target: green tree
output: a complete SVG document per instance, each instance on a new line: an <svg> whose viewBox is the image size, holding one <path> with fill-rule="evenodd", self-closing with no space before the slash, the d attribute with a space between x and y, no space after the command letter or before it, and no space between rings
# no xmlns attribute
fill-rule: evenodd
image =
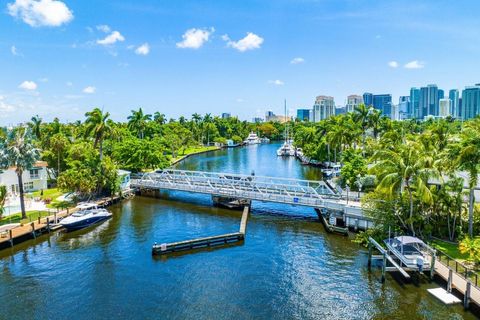
<svg viewBox="0 0 480 320"><path fill-rule="evenodd" d="M0 154L0 166L3 168L7 168L14 167L17 175L20 197L20 202L22 215L22 219L26 219L26 213L25 208L24 197L23 172L32 168L36 161L40 160L40 154L38 149L33 144L30 129L18 128L13 130L8 131L7 138L1 141Z"/></svg>
<svg viewBox="0 0 480 320"><path fill-rule="evenodd" d="M30 121L29 126L33 132L38 141L39 140L41 139L41 131L42 119L37 115L31 118L31 123Z"/></svg>
<svg viewBox="0 0 480 320"><path fill-rule="evenodd" d="M93 136L94 140L94 148L99 147L99 153L100 161L103 157L103 142L106 134L110 132L112 128L111 123L107 121L110 115L108 112L104 113L99 108L95 108L91 111L86 113L85 115L87 118L85 122L86 126L85 131L85 137Z"/></svg>
<svg viewBox="0 0 480 320"><path fill-rule="evenodd" d="M144 114L142 108L138 108L140 109L138 111L132 110L131 111L132 114L127 118L128 120L128 128L131 130L135 131L140 139L143 139L147 123L147 122L151 120L151 115L149 114Z"/></svg>

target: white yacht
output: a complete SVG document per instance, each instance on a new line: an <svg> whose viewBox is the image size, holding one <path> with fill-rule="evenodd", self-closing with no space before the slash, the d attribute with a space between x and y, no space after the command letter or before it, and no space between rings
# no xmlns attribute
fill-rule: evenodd
<svg viewBox="0 0 480 320"><path fill-rule="evenodd" d="M430 268L430 262L431 258L434 254L435 250L428 246L421 240L415 237L409 236L399 236L394 238L385 239L384 242L388 249L390 253L394 255L400 260L402 265L411 268L417 268L420 270L418 271L427 270Z"/></svg>
<svg viewBox="0 0 480 320"><path fill-rule="evenodd" d="M296 151L293 145L293 141L291 140L289 136L288 123L286 123L284 137L285 135L285 140L281 147L277 150L277 156L295 156L296 152ZM287 118L286 99L285 101L285 118Z"/></svg>
<svg viewBox="0 0 480 320"><path fill-rule="evenodd" d="M82 203L77 206L78 211L60 221L60 224L68 230L66 231L71 231L81 229L103 221L111 217L112 213L108 212L106 209L100 208L94 203Z"/></svg>
<svg viewBox="0 0 480 320"><path fill-rule="evenodd" d="M253 132L251 132L244 142L246 143L244 144L251 145L256 144L260 144L261 142L260 138Z"/></svg>

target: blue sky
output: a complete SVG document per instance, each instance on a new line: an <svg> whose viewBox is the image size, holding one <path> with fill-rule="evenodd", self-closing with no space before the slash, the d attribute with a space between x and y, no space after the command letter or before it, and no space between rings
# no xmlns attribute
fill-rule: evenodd
<svg viewBox="0 0 480 320"><path fill-rule="evenodd" d="M311 106L316 95L333 95L338 106L343 104L347 95L367 92L392 94L395 102L399 95L407 95L410 87L436 83L443 89L460 88L480 82L480 20L477 15L480 8L478 1L374 1L302 0L182 1L139 0L135 1L8 0L0 2L0 125L12 124L28 120L36 113L48 121L58 116L63 122L84 119L84 113L97 105L110 113L115 120L124 120L131 110L142 106L149 114L158 111L175 118L182 115L229 112L243 119L250 119L270 109L282 113L284 97L291 109Z"/></svg>

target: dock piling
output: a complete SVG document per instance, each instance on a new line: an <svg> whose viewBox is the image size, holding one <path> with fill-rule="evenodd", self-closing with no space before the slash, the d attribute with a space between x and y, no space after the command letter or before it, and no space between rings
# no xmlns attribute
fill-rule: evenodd
<svg viewBox="0 0 480 320"><path fill-rule="evenodd" d="M10 246L13 247L13 240L12 229L9 229L9 238Z"/></svg>
<svg viewBox="0 0 480 320"><path fill-rule="evenodd" d="M383 257L382 270L381 282L384 283L385 281L386 266L387 262L386 253L383 253Z"/></svg>
<svg viewBox="0 0 480 320"><path fill-rule="evenodd" d="M32 234L33 238L35 239L36 238L35 229L34 222L31 222Z"/></svg>
<svg viewBox="0 0 480 320"><path fill-rule="evenodd" d="M48 233L50 233L50 222L49 217L46 217L47 229Z"/></svg>
<svg viewBox="0 0 480 320"><path fill-rule="evenodd" d="M372 252L372 245L370 241L368 244L368 261L367 263L369 271L371 268Z"/></svg>
<svg viewBox="0 0 480 320"><path fill-rule="evenodd" d="M468 309L470 301L471 291L471 282L469 281L467 281L466 286L464 297L464 308L467 309Z"/></svg>
<svg viewBox="0 0 480 320"><path fill-rule="evenodd" d="M452 281L453 275L453 271L449 266L449 272L447 284L447 292L450 293L451 293L452 289Z"/></svg>

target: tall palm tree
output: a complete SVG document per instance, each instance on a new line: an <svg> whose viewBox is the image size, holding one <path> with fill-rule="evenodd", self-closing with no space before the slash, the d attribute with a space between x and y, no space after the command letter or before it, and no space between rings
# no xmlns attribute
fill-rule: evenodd
<svg viewBox="0 0 480 320"><path fill-rule="evenodd" d="M382 116L381 111L376 109L372 109L368 117L369 126L371 127L373 131L373 135L375 139L377 139L380 129L381 124L381 120Z"/></svg>
<svg viewBox="0 0 480 320"><path fill-rule="evenodd" d="M475 198L474 193L478 183L478 175L480 171L480 119L477 118L464 124L464 129L460 134L460 138L456 143L452 144L446 154L447 159L454 159L454 162L450 161L451 166L450 171L461 170L467 171L469 175L468 183L469 189L469 222L468 233L471 238L473 235L473 219Z"/></svg>
<svg viewBox="0 0 480 320"><path fill-rule="evenodd" d="M392 150L385 149L381 149L374 154L373 159L377 161L370 170L377 175L379 182L377 189L384 192L393 198L398 197L400 199L405 189L408 193L409 205L409 217L410 231L415 235L414 221L413 216L414 212L414 200L413 198L414 192L420 201L427 203L432 203L432 197L431 191L427 185L429 177L438 177L438 172L433 166L433 161L417 141L409 140L403 144Z"/></svg>
<svg viewBox="0 0 480 320"><path fill-rule="evenodd" d="M0 166L3 168L7 168L14 167L17 175L20 197L20 202L22 214L22 219L27 219L25 208L24 197L23 172L32 168L36 161L40 160L40 152L34 145L32 141L32 136L29 129L21 128L16 128L18 129L8 131L6 139L1 142L0 153Z"/></svg>
<svg viewBox="0 0 480 320"><path fill-rule="evenodd" d="M149 114L144 114L142 108L139 108L139 111L131 110L131 115L126 118L130 121L128 121L128 128L132 130L136 131L140 139L144 139L144 133L147 123L147 122L151 120L151 115Z"/></svg>
<svg viewBox="0 0 480 320"><path fill-rule="evenodd" d="M37 139L39 140L41 137L41 129L42 119L37 115L33 117L32 116L30 124L29 125Z"/></svg>
<svg viewBox="0 0 480 320"><path fill-rule="evenodd" d="M108 112L104 113L98 108L96 108L91 111L86 113L85 115L87 118L85 122L86 126L85 131L85 137L93 136L94 140L94 148L99 147L100 161L103 157L103 142L105 135L111 131L111 124L108 120L110 115Z"/></svg>
<svg viewBox="0 0 480 320"><path fill-rule="evenodd" d="M365 147L366 131L368 129L369 121L370 107L368 107L364 104L359 104L361 105L356 106L354 110L353 119L360 125L362 132L362 150L364 151Z"/></svg>

